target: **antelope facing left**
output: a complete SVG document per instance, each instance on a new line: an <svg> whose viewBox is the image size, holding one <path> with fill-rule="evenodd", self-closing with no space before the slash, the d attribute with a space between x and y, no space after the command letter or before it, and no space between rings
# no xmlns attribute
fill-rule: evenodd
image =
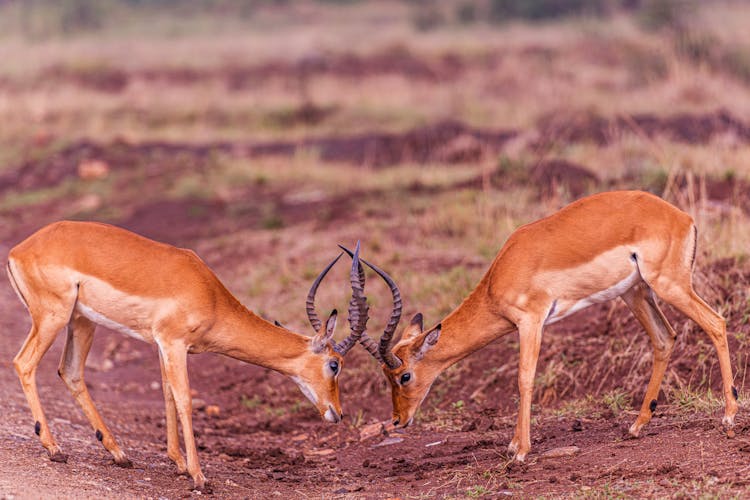
<svg viewBox="0 0 750 500"><path fill-rule="evenodd" d="M319 284L341 255L332 261L314 281L307 298L307 313L315 332L313 338L301 335L265 321L242 305L194 252L154 241L122 229L101 223L63 221L44 227L10 251L6 270L12 286L31 315L31 330L13 362L33 415L35 430L52 461L64 463L67 459L51 434L37 391L35 376L39 363L61 329L67 325L67 338L58 372L95 430L95 436L112 455L116 464L127 467L132 465L94 405L84 381L84 368L97 324L158 346L166 413L168 455L181 473L188 471L197 490L209 490L199 463L191 422L192 407L187 370L187 353L213 352L272 369L292 378L326 421L337 423L343 416L339 399L338 379L346 352L357 342L366 321L366 307L362 290L352 274L353 295L349 313L351 334L337 346L332 342L337 316L335 309L328 318L324 329L315 311L314 299ZM182 426L187 462L180 449L177 418Z"/></svg>
<svg viewBox="0 0 750 500"><path fill-rule="evenodd" d="M378 344L363 331L359 341L380 362L391 387L394 426L408 427L437 376L450 366L502 336L518 331L520 348L518 382L520 400L516 430L508 448L517 461L523 461L530 449L530 417L534 378L544 327L591 305L621 297L648 334L654 351L652 372L640 411L629 431L635 438L650 420L656 407L659 390L677 335L656 303L657 296L693 320L707 333L717 351L725 401L723 424L731 435L738 406L727 341L725 320L702 300L693 289L692 278L697 242L697 228L689 215L656 196L640 191L617 191L596 194L579 200L545 218L521 227L510 236L473 292L451 313L434 327L424 330L422 316L418 313L398 338L394 335L402 310L400 293L395 283L384 271L362 260L384 279L391 289L394 302L392 315ZM364 273L358 269L360 285L364 288Z"/></svg>

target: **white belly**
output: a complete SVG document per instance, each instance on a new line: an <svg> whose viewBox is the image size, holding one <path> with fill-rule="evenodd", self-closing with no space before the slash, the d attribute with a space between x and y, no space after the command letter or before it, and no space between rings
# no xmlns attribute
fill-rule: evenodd
<svg viewBox="0 0 750 500"><path fill-rule="evenodd" d="M636 267L631 274L624 279L609 288L599 291L574 302L570 305L562 303L556 303L556 307L548 317L544 324L550 324L560 320L578 311L595 304L612 300L623 294L641 280L640 273Z"/></svg>
<svg viewBox="0 0 750 500"><path fill-rule="evenodd" d="M154 327L158 318L170 310L170 300L138 297L124 292L99 279L89 276L81 275L78 297L76 304L76 310L84 316L94 322L110 329L137 339L152 343Z"/></svg>
<svg viewBox="0 0 750 500"><path fill-rule="evenodd" d="M79 301L76 304L76 310L84 316L95 323L110 329L142 341L148 341L145 336L129 327L110 319Z"/></svg>

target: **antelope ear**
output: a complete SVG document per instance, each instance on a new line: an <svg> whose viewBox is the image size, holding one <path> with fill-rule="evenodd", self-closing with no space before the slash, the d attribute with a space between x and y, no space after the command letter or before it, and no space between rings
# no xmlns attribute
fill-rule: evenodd
<svg viewBox="0 0 750 500"><path fill-rule="evenodd" d="M423 316L421 312L417 313L417 315L416 313L410 321L410 325L418 325L419 327L420 332L423 331Z"/></svg>
<svg viewBox="0 0 750 500"><path fill-rule="evenodd" d="M274 320L274 325L278 327L284 328L284 327L278 320Z"/></svg>
<svg viewBox="0 0 750 500"><path fill-rule="evenodd" d="M422 359L427 352L438 342L441 332L441 323L436 328L424 334L421 339L418 339L414 344L414 358L418 360Z"/></svg>
<svg viewBox="0 0 750 500"><path fill-rule="evenodd" d="M337 311L338 310L334 309L329 316L326 322L325 333L325 339L328 340L332 338L334 334L336 326L337 320Z"/></svg>
<svg viewBox="0 0 750 500"><path fill-rule="evenodd" d="M337 310L334 309L326 322L325 330L318 333L312 338L311 343L313 352L318 353L322 352L327 343L329 343L335 331L337 316Z"/></svg>
<svg viewBox="0 0 750 500"><path fill-rule="evenodd" d="M423 333L423 316L421 313L417 313L411 320L408 326L403 330L403 336L407 339L413 338L418 336Z"/></svg>

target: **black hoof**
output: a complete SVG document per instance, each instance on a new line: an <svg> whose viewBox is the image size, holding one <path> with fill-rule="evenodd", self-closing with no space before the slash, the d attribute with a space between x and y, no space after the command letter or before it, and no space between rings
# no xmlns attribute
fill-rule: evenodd
<svg viewBox="0 0 750 500"><path fill-rule="evenodd" d="M116 465L123 468L133 468L133 464L130 460L126 458L126 459L119 461L115 460L114 463Z"/></svg>
<svg viewBox="0 0 750 500"><path fill-rule="evenodd" d="M63 463L67 463L68 457L67 455L61 452L56 452L52 454L50 454L50 459L52 462Z"/></svg>
<svg viewBox="0 0 750 500"><path fill-rule="evenodd" d="M200 493L209 495L213 493L213 489L211 483L207 482L206 481L202 487L195 487L194 489L195 491L199 491Z"/></svg>

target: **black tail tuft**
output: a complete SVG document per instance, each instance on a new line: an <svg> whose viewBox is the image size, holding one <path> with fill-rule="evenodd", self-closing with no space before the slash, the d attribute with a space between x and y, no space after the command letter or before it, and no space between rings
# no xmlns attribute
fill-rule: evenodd
<svg viewBox="0 0 750 500"><path fill-rule="evenodd" d="M697 251L697 238L698 240L697 228L694 224L693 226L694 244L693 248L693 252L691 264L691 269L693 269L695 263Z"/></svg>

